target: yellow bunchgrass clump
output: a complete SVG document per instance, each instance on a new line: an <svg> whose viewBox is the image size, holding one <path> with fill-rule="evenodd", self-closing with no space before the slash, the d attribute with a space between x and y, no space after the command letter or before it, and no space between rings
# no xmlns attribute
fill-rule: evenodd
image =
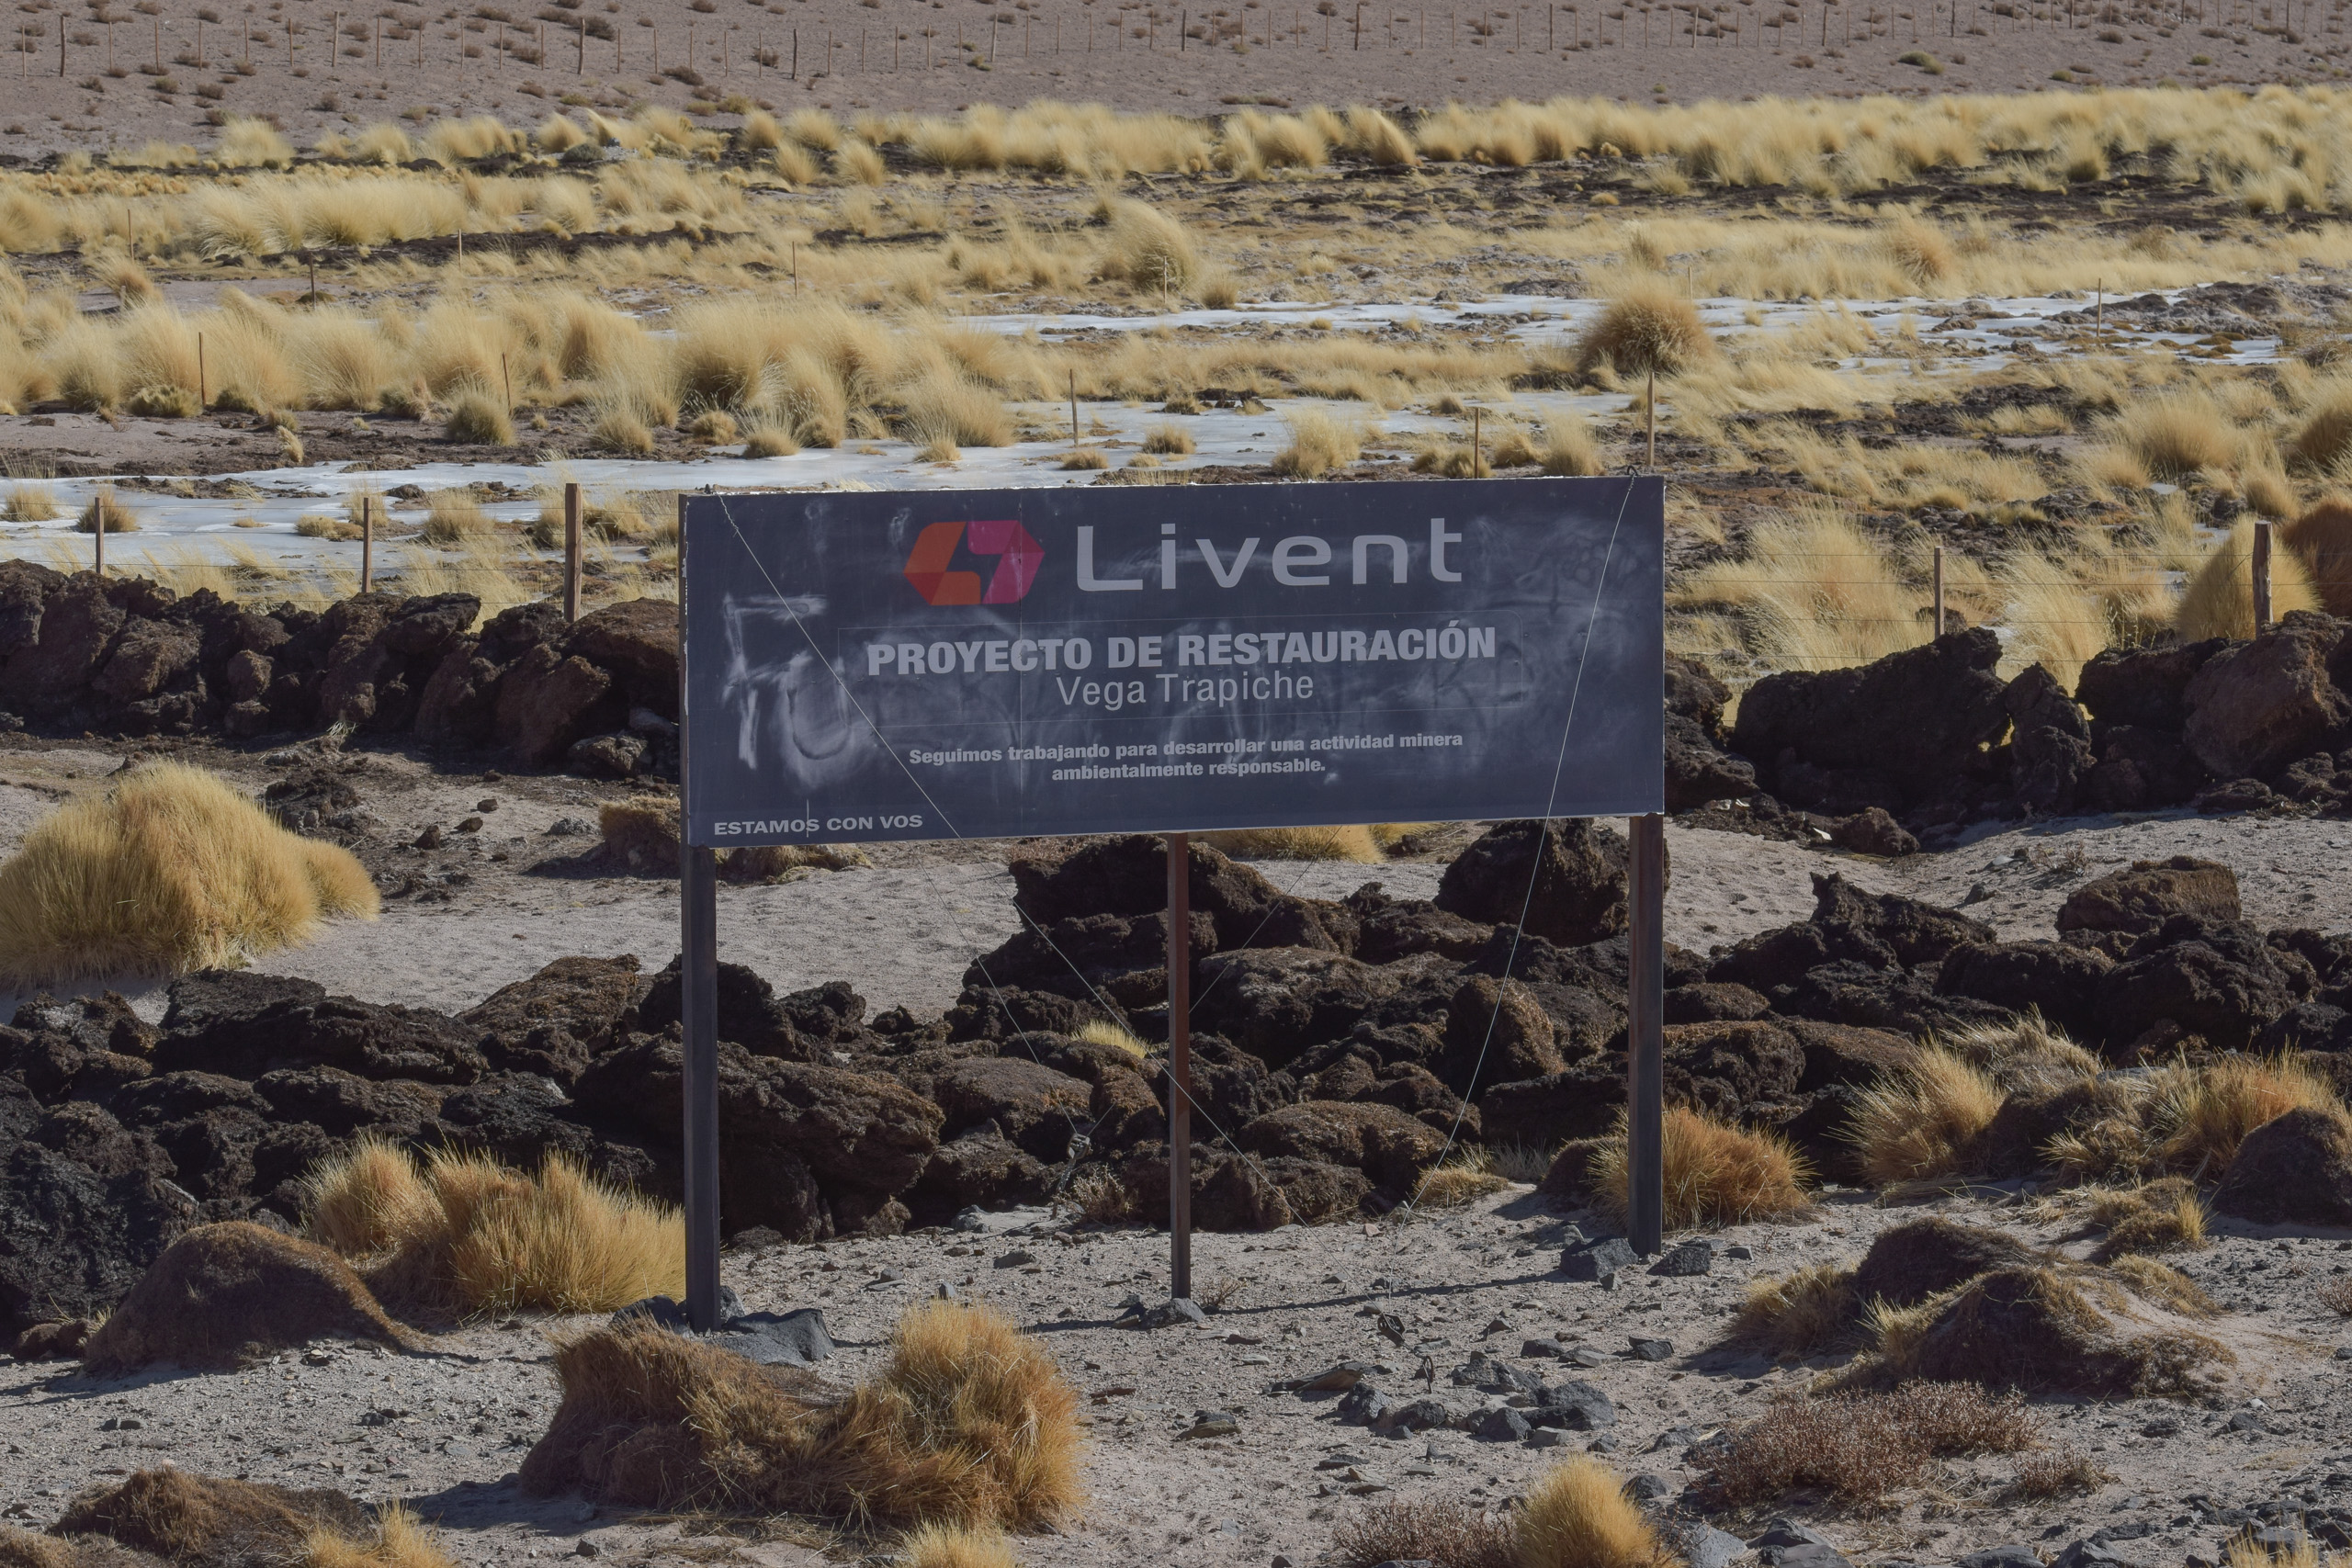
<svg viewBox="0 0 2352 1568"><path fill-rule="evenodd" d="M2256 632L2252 574L2255 524L2249 519L2239 522L2188 580L2175 612L2173 626L2184 639L2193 641L2214 637L2252 637ZM2271 609L2274 619L2294 610L2321 608L2321 601L2294 550L2274 548L2270 558Z"/></svg>
<svg viewBox="0 0 2352 1568"><path fill-rule="evenodd" d="M1557 477L1595 477L1606 471L1605 457L1587 422L1564 414L1547 421L1544 442L1533 456L1546 475ZM1498 447L1497 461L1504 460Z"/></svg>
<svg viewBox="0 0 2352 1568"><path fill-rule="evenodd" d="M1148 1055L1148 1047L1127 1030L1100 1018L1088 1021L1079 1032L1077 1038L1087 1043L1114 1047L1126 1053L1140 1061Z"/></svg>
<svg viewBox="0 0 2352 1568"><path fill-rule="evenodd" d="M1701 1111L1678 1105L1666 1108L1663 1125L1665 1224L1671 1230L1725 1225L1809 1213L1813 1205L1803 1186L1808 1173L1803 1157L1779 1134L1739 1128ZM1597 1206L1622 1221L1627 1213L1629 1186L1628 1148L1622 1115L1619 1128L1594 1152L1590 1166Z"/></svg>
<svg viewBox="0 0 2352 1568"><path fill-rule="evenodd" d="M922 1526L901 1540L897 1560L900 1568L1018 1568L1016 1556L1001 1529L990 1525L972 1526L933 1523Z"/></svg>
<svg viewBox="0 0 2352 1568"><path fill-rule="evenodd" d="M1195 443L1191 434L1179 425L1164 423L1155 425L1148 432L1142 444L1143 450L1159 455L1184 456L1195 452Z"/></svg>
<svg viewBox="0 0 2352 1568"><path fill-rule="evenodd" d="M2211 1182L2223 1175L2247 1134L2293 1109L2340 1112L2341 1101L2328 1080L2297 1055L2263 1056L2229 1053L2200 1064L2175 1060L2145 1077L2115 1080L2115 1099L2098 1118L2053 1137L2042 1153L2067 1174L2079 1179L2150 1179L2169 1173Z"/></svg>
<svg viewBox="0 0 2352 1568"><path fill-rule="evenodd" d="M1415 1209L1437 1209L1456 1207L1506 1190L1511 1185L1510 1179L1494 1169L1485 1151L1466 1151L1425 1172L1411 1201Z"/></svg>
<svg viewBox="0 0 2352 1568"><path fill-rule="evenodd" d="M454 548L490 532L491 523L471 489L450 488L431 492L427 498L428 512L421 535L427 544Z"/></svg>
<svg viewBox="0 0 2352 1568"><path fill-rule="evenodd" d="M1836 503L1822 500L1762 523L1750 533L1746 558L1697 568L1671 593L1679 609L1726 615L1736 619L1747 647L1765 668L1818 670L1861 664L1928 640L1933 629L1918 612L1929 601L1910 572Z"/></svg>
<svg viewBox="0 0 2352 1568"><path fill-rule="evenodd" d="M111 485L100 485L77 517L75 526L77 532L94 535L102 532L111 534L138 531L135 515L117 502Z"/></svg>
<svg viewBox="0 0 2352 1568"><path fill-rule="evenodd" d="M2131 1189L2093 1191L2089 1202L2091 1221L2108 1231L2099 1251L2107 1258L2200 1249L2206 1243L2206 1211L2193 1182L2182 1177L2168 1177Z"/></svg>
<svg viewBox="0 0 2352 1568"><path fill-rule="evenodd" d="M452 1314L515 1311L608 1312L651 1295L684 1293L684 1223L677 1211L597 1182L563 1156L550 1155L536 1177L508 1168L485 1155L437 1150L421 1168L405 1151L365 1141L353 1153L317 1170L308 1179L310 1227L319 1240L361 1261L372 1289L388 1299Z"/></svg>
<svg viewBox="0 0 2352 1568"><path fill-rule="evenodd" d="M1650 1523L1628 1495L1620 1477L1602 1461L1582 1454L1549 1471L1532 1486L1513 1522L1510 1552L1511 1568L1664 1568L1671 1560Z"/></svg>
<svg viewBox="0 0 2352 1568"><path fill-rule="evenodd" d="M2110 439L2129 453L2156 479L2179 479L2203 471L2227 468L2238 452L2233 423L2211 398L2196 392L2169 395L2130 406L2109 425Z"/></svg>
<svg viewBox="0 0 2352 1568"><path fill-rule="evenodd" d="M1817 1263L1781 1277L1760 1277L1752 1281L1734 1323L1733 1337L1758 1344L1778 1354L1807 1356L1834 1343L1853 1330L1858 1309L1850 1269L1832 1263Z"/></svg>
<svg viewBox="0 0 2352 1568"><path fill-rule="evenodd" d="M455 397L445 423L445 434L449 440L462 444L506 446L514 444L515 433L510 411L488 392L480 389L468 389Z"/></svg>
<svg viewBox="0 0 2352 1568"><path fill-rule="evenodd" d="M358 525L330 513L306 513L297 520L294 532L300 536L338 541L353 540L361 537L362 530Z"/></svg>
<svg viewBox="0 0 2352 1568"><path fill-rule="evenodd" d="M759 1367L741 1357L646 1325L598 1329L557 1348L555 1369L564 1394L548 1431L521 1466L523 1486L539 1495L575 1490L602 1500L668 1508L821 1515L862 1525L1034 1529L1067 1515L1081 1499L1076 1394L1045 1353L992 1309L936 1301L911 1309L899 1322L882 1371L844 1395L810 1374Z"/></svg>
<svg viewBox="0 0 2352 1568"><path fill-rule="evenodd" d="M1284 416L1290 431L1290 445L1272 459L1272 471L1283 476L1307 479L1316 478L1352 463L1361 456L1365 432L1360 427L1345 423L1321 410L1309 408Z"/></svg>
<svg viewBox="0 0 2352 1568"><path fill-rule="evenodd" d="M1577 350L1577 368L1588 372L1605 367L1622 376L1671 376L1718 356L1692 301L1656 282L1639 282L1615 297L1579 339Z"/></svg>
<svg viewBox="0 0 2352 1568"><path fill-rule="evenodd" d="M1107 469L1110 466L1108 457L1100 448L1078 447L1066 452L1057 465L1061 469L1071 471L1088 471Z"/></svg>
<svg viewBox="0 0 2352 1568"><path fill-rule="evenodd" d="M1929 1046L1906 1066L1884 1075L1858 1096L1847 1135L1856 1147L1865 1178L1878 1185L1938 1179L1965 1173L1973 1156L1976 1144L2004 1103L2007 1094L1986 1071L1951 1050Z"/></svg>
<svg viewBox="0 0 2352 1568"><path fill-rule="evenodd" d="M1110 232L1107 247L1097 266L1103 276L1123 279L1136 290L1172 295L1188 292L1200 278L1203 267L1196 246L1181 223L1157 209L1124 197L1106 204Z"/></svg>
<svg viewBox="0 0 2352 1568"><path fill-rule="evenodd" d="M360 1541L324 1529L312 1533L303 1546L300 1568L456 1568L451 1559L442 1551L431 1532L401 1503L387 1505L377 1517L374 1540Z"/></svg>
<svg viewBox="0 0 2352 1568"><path fill-rule="evenodd" d="M107 976L173 976L203 968L237 965L251 954L307 942L327 916L374 917L379 898L359 861L337 846L288 833L256 804L213 773L167 761L136 768L106 791L72 801L33 826L17 854L0 866L0 985L20 990Z"/></svg>
<svg viewBox="0 0 2352 1568"><path fill-rule="evenodd" d="M2339 385L2326 396L2314 403L2288 448L2290 457L2301 465L2324 471L2337 471L2347 456L2352 456L2352 389Z"/></svg>
<svg viewBox="0 0 2352 1568"><path fill-rule="evenodd" d="M1194 835L1198 840L1233 858L1280 860L1329 860L1377 865L1386 859L1372 826L1353 824L1339 826L1256 829L1218 830Z"/></svg>

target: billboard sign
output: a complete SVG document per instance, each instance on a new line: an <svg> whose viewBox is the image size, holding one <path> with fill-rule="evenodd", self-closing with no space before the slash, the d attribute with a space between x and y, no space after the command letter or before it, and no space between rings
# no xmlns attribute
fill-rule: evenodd
<svg viewBox="0 0 2352 1568"><path fill-rule="evenodd" d="M1637 478L687 496L682 524L685 838L706 847L1553 816L1636 815L1662 810L1663 480Z"/></svg>

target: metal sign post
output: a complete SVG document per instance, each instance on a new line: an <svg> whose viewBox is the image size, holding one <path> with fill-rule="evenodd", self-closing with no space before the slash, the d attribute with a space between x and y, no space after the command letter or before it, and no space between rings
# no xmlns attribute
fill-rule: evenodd
<svg viewBox="0 0 2352 1568"><path fill-rule="evenodd" d="M1666 864L1663 815L1645 814L1629 819L1629 866L1628 1172L1629 1176L1628 1241L1635 1251L1646 1256L1662 1250L1663 1230L1663 903Z"/></svg>
<svg viewBox="0 0 2352 1568"><path fill-rule="evenodd" d="M1168 921L1169 1075L1170 1203L1171 1297L1191 1299L1191 1105L1190 1038L1191 974L1189 882L1189 835L1180 832L1167 835Z"/></svg>
<svg viewBox="0 0 2352 1568"><path fill-rule="evenodd" d="M1630 818L1632 1241L1654 1252L1662 1231L1663 482L1652 475L1604 479L1227 486L1209 509L1193 491L1065 490L682 496L679 552L684 1135L689 1318L700 1329L717 1322L720 1221L716 1001L716 857L739 846L1123 833L1164 835L1168 884L1169 1213L1172 1294L1189 1296L1191 1281L1190 830L1399 821Z"/></svg>

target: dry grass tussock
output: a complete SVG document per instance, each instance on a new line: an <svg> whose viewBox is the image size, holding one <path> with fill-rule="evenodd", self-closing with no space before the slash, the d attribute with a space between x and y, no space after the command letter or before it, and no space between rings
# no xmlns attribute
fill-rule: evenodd
<svg viewBox="0 0 2352 1568"><path fill-rule="evenodd" d="M1906 1066L1884 1074L1857 1097L1847 1135L1857 1149L1863 1175L1875 1185L1931 1181L1962 1175L1973 1168L1977 1145L2007 1097L1990 1073L1952 1050L1929 1046Z"/></svg>
<svg viewBox="0 0 2352 1568"><path fill-rule="evenodd" d="M2279 532L2278 541L2301 567L2323 607L2334 615L2352 615L2352 503L2330 497L2299 514Z"/></svg>
<svg viewBox="0 0 2352 1568"><path fill-rule="evenodd" d="M216 775L182 763L151 763L122 776L110 789L71 801L32 827L17 854L0 867L0 984L27 990L83 978L126 974L159 977L240 964L246 955L307 942L329 916L374 917L379 901L372 882L355 856L335 846L285 831L257 805Z"/></svg>
<svg viewBox="0 0 2352 1568"><path fill-rule="evenodd" d="M971 1526L929 1523L910 1533L900 1543L897 1561L901 1568L1019 1568L1011 1544L1001 1529L991 1526Z"/></svg>
<svg viewBox="0 0 2352 1568"><path fill-rule="evenodd" d="M388 1300L452 1314L530 1309L558 1312L608 1312L650 1295L684 1292L684 1224L676 1211L596 1182L565 1158L550 1156L536 1177L503 1167L486 1156L437 1151L421 1167L406 1151L364 1139L352 1153L313 1172L308 1179L310 1230L322 1242L361 1262L372 1289Z"/></svg>
<svg viewBox="0 0 2352 1568"><path fill-rule="evenodd" d="M1339 826L1216 830L1197 835L1198 840L1233 858L1276 860L1330 860L1372 864L1383 863L1386 857L1374 826L1354 824Z"/></svg>
<svg viewBox="0 0 2352 1568"><path fill-rule="evenodd" d="M2094 1190L2088 1196L2088 1215L2092 1223L2108 1231L2097 1254L2101 1259L2200 1249L2207 1244L2207 1212L2193 1182L2183 1177L2167 1177L2126 1190Z"/></svg>
<svg viewBox="0 0 2352 1568"><path fill-rule="evenodd" d="M1149 1055L1149 1048L1132 1033L1117 1025L1098 1018L1091 1020L1082 1026L1078 1034L1080 1040L1091 1043L1108 1045L1127 1053L1140 1062Z"/></svg>
<svg viewBox="0 0 2352 1568"><path fill-rule="evenodd" d="M1802 1156L1779 1134L1740 1128L1688 1107L1668 1106L1664 1119L1665 1222L1669 1229L1724 1225L1806 1213L1813 1208L1804 1184L1809 1173ZM1597 1204L1622 1221L1626 1212L1629 1183L1625 1134L1622 1125L1595 1153L1590 1167Z"/></svg>
<svg viewBox="0 0 2352 1568"><path fill-rule="evenodd" d="M598 1329L558 1348L555 1366L564 1396L548 1431L523 1464L523 1485L540 1495L577 1489L602 1500L657 1506L803 1513L888 1526L935 1524L1029 1529L1064 1516L1080 1501L1077 1395L1045 1355L992 1309L939 1302L916 1307L899 1322L888 1359L874 1379L843 1394L809 1374L766 1368L646 1325Z"/></svg>
<svg viewBox="0 0 2352 1568"><path fill-rule="evenodd" d="M1671 604L1686 615L1731 624L1746 649L1760 666L1774 669L1823 669L1861 664L1928 640L1933 629L1917 613L1925 600L1909 563L1898 562L1833 501L1798 508L1754 528L1744 558L1697 568L1671 591Z"/></svg>
<svg viewBox="0 0 2352 1568"><path fill-rule="evenodd" d="M2054 1137L2042 1152L2067 1175L2084 1180L2150 1179L2172 1173L2211 1182L2224 1174L2247 1134L2293 1109L2341 1112L2341 1101L2328 1080L2294 1054L2270 1057L2233 1053L2197 1064L2176 1060L2146 1077L2117 1080L2121 1091L2107 1113Z"/></svg>
<svg viewBox="0 0 2352 1568"><path fill-rule="evenodd" d="M1817 1263L1781 1277L1760 1277L1752 1281L1733 1325L1734 1338L1761 1346L1778 1355L1807 1356L1842 1341L1856 1333L1860 1308L1851 1270L1832 1263Z"/></svg>
<svg viewBox="0 0 2352 1568"><path fill-rule="evenodd" d="M1614 298L1577 342L1577 368L1589 372L1604 367L1621 376L1673 375L1714 361L1719 355L1691 300L1657 283L1642 283L1629 288Z"/></svg>
<svg viewBox="0 0 2352 1568"><path fill-rule="evenodd" d="M1276 474L1299 479L1314 479L1355 462L1359 458L1367 432L1363 426L1347 423L1320 410L1309 408L1284 416L1290 434L1290 445L1274 456L1272 465Z"/></svg>
<svg viewBox="0 0 2352 1568"><path fill-rule="evenodd" d="M451 1568L451 1562L416 1517L396 1502L372 1513L338 1490L298 1490L165 1469L135 1472L119 1485L85 1494L69 1503L50 1538L10 1531L15 1540L0 1550L0 1561L39 1568L99 1568L126 1559L88 1550L81 1544L104 1540L180 1564L286 1563L300 1568Z"/></svg>
<svg viewBox="0 0 2352 1568"><path fill-rule="evenodd" d="M1938 1459L2025 1451L2041 1441L2041 1423L2016 1394L1996 1395L1974 1384L1909 1382L1889 1392L1788 1397L1776 1401L1765 1414L1736 1431L1716 1462L1712 1484L1725 1502L1736 1506L1766 1503L1797 1488L1817 1489L1848 1505L1870 1503L1922 1480Z"/></svg>
<svg viewBox="0 0 2352 1568"><path fill-rule="evenodd" d="M2251 637L2255 630L2252 564L2255 523L2251 518L2241 520L2213 549L2188 581L2175 612L2173 624L2185 641L2217 637ZM2317 609L2323 605L2297 551L2274 548L2271 558L2271 595L2273 618L2299 609Z"/></svg>
<svg viewBox="0 0 2352 1568"><path fill-rule="evenodd" d="M1536 1481L1510 1522L1512 1568L1668 1568L1674 1560L1642 1511L1626 1492L1622 1479L1600 1461L1585 1454L1555 1466Z"/></svg>
<svg viewBox="0 0 2352 1568"><path fill-rule="evenodd" d="M1333 1549L1340 1568L1377 1568L1389 1562L1427 1562L1433 1568L1516 1568L1510 1522L1453 1500L1433 1499L1420 1502L1375 1502L1340 1524L1333 1532Z"/></svg>
<svg viewBox="0 0 2352 1568"><path fill-rule="evenodd" d="M1510 1187L1511 1179L1496 1169L1484 1151L1461 1154L1426 1171L1412 1199L1412 1207L1420 1210L1458 1207Z"/></svg>

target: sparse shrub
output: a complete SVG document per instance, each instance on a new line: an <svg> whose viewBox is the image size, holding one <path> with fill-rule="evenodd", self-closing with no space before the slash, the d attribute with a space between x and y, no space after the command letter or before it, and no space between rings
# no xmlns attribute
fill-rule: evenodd
<svg viewBox="0 0 2352 1568"><path fill-rule="evenodd" d="M1802 1185L1807 1173L1803 1158L1780 1134L1741 1128L1689 1107L1677 1105L1666 1109L1663 1129L1666 1225L1670 1229L1732 1224L1808 1213L1813 1206ZM1626 1212L1629 1185L1626 1136L1622 1124L1592 1156L1591 1174L1597 1206L1622 1219Z"/></svg>
<svg viewBox="0 0 2352 1568"><path fill-rule="evenodd" d="M600 847L597 854L606 864L650 875L676 875L679 868L680 823L679 807L675 798L656 795L639 799L605 803L599 809Z"/></svg>
<svg viewBox="0 0 2352 1568"><path fill-rule="evenodd" d="M2008 1492L2012 1497L2032 1501L2045 1501L2063 1496L2087 1495L2115 1480L2116 1476L2087 1453L2068 1443L2026 1455L2018 1461Z"/></svg>
<svg viewBox="0 0 2352 1568"><path fill-rule="evenodd" d="M58 1556L29 1560L38 1568L92 1568L126 1561L122 1554L73 1551L75 1538L105 1538L152 1556L139 1559L191 1564L286 1563L312 1568L356 1568L363 1562L388 1568L447 1568L447 1562L410 1521L393 1526L390 1509L373 1532L365 1508L338 1490L300 1490L198 1474L167 1467L139 1471L110 1488L91 1492L70 1501L59 1521ZM360 1540L375 1533L379 1548L396 1533L407 1548L407 1556L372 1555ZM324 1542L339 1543L323 1550L360 1555L319 1555Z"/></svg>
<svg viewBox="0 0 2352 1568"><path fill-rule="evenodd" d="M455 1568L455 1564L439 1547L433 1535L403 1505L394 1502L381 1508L376 1518L372 1540L355 1540L330 1530L314 1530L305 1542L300 1568Z"/></svg>
<svg viewBox="0 0 2352 1568"><path fill-rule="evenodd" d="M1777 1399L1764 1414L1734 1432L1714 1463L1713 1486L1725 1502L1736 1507L1765 1503L1800 1487L1819 1489L1849 1506L1871 1502L1920 1479L1935 1459L2028 1450L2040 1440L2041 1424L2017 1394L1994 1395L1976 1384L1909 1382L1891 1392Z"/></svg>
<svg viewBox="0 0 2352 1568"><path fill-rule="evenodd" d="M1577 346L1577 368L1586 374L1604 367L1621 375L1673 375L1715 357L1715 348L1691 301L1657 283L1639 283L1615 298L1580 338Z"/></svg>
<svg viewBox="0 0 2352 1568"><path fill-rule="evenodd" d="M684 1222L676 1211L596 1182L563 1156L549 1155L536 1178L502 1166L490 1156L437 1150L419 1172L406 1152L365 1145L309 1178L313 1231L322 1240L379 1240L378 1250L353 1251L372 1288L384 1299L454 1314L495 1311L609 1312L655 1293L684 1294Z"/></svg>
<svg viewBox="0 0 2352 1568"><path fill-rule="evenodd" d="M1290 433L1290 445L1275 456L1271 464L1275 474L1310 479L1352 463L1361 456L1363 432L1359 428L1345 424L1323 411L1308 408L1285 415Z"/></svg>
<svg viewBox="0 0 2352 1568"><path fill-rule="evenodd" d="M2250 637L2256 633L2252 577L2253 522L2242 521L2212 550L2190 578L2175 610L2174 627L2186 641L2216 637ZM2295 551L2274 548L2270 560L2272 613L2275 619L2293 610L2320 608L2321 603Z"/></svg>
<svg viewBox="0 0 2352 1568"><path fill-rule="evenodd" d="M1232 273L1222 268L1212 268L1204 275L1198 288L1202 305L1213 310L1231 310L1238 303L1239 281Z"/></svg>
<svg viewBox="0 0 2352 1568"><path fill-rule="evenodd" d="M159 384L140 387L125 400L125 412L138 417L163 419L182 419L194 417L202 412L193 389L175 385Z"/></svg>
<svg viewBox="0 0 2352 1568"><path fill-rule="evenodd" d="M1511 1559L1515 1568L1665 1568L1671 1560L1650 1523L1626 1492L1622 1479L1603 1462L1581 1454L1550 1470L1532 1486L1511 1523Z"/></svg>
<svg viewBox="0 0 2352 1568"><path fill-rule="evenodd" d="M18 476L12 468L11 475L17 479L9 488L6 505L0 517L10 523L41 522L52 520L59 514L56 495L45 474L40 478Z"/></svg>
<svg viewBox="0 0 2352 1568"><path fill-rule="evenodd" d="M374 916L379 897L368 873L347 851L287 832L255 804L216 775L180 763L154 763L122 775L110 790L71 801L32 827L17 853L0 867L0 984L23 991L87 976L125 974L163 977L242 963L245 955L307 942L325 915Z"/></svg>
<svg viewBox="0 0 2352 1568"><path fill-rule="evenodd" d="M1897 56L1897 62L1911 65L1930 75L1941 75L1944 72L1943 64L1933 55L1925 51L1911 50Z"/></svg>
<svg viewBox="0 0 2352 1568"><path fill-rule="evenodd" d="M1377 1568L1388 1562L1426 1562L1433 1568L1517 1568L1509 1524L1474 1507L1443 1498L1425 1501L1383 1501L1371 1504L1334 1529L1333 1545L1340 1568Z"/></svg>
<svg viewBox="0 0 2352 1568"><path fill-rule="evenodd" d="M445 421L444 429L447 439L459 444L506 446L514 445L516 434L510 412L486 391L470 389L458 395Z"/></svg>
<svg viewBox="0 0 2352 1568"><path fill-rule="evenodd" d="M336 541L360 539L363 531L358 525L332 514L322 513L308 513L298 519L295 530L298 536Z"/></svg>

